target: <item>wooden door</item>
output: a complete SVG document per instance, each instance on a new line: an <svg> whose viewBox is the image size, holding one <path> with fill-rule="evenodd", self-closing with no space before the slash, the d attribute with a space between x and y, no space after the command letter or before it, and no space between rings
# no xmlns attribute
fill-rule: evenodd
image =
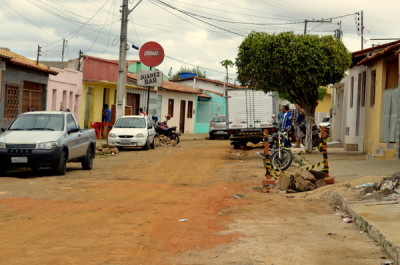
<svg viewBox="0 0 400 265"><path fill-rule="evenodd" d="M22 107L22 112L33 111L31 110L40 111L44 109L42 109L43 103L42 105L43 84L38 83L30 82L25 81L24 84L23 90Z"/></svg>
<svg viewBox="0 0 400 265"><path fill-rule="evenodd" d="M181 99L180 110L180 116L179 131L182 133L184 133L185 129L185 121L186 105L186 101L182 100Z"/></svg>
<svg viewBox="0 0 400 265"><path fill-rule="evenodd" d="M114 125L116 118L116 106L114 103L111 107L111 116L110 125ZM133 115L132 112L132 107L130 106L125 106L125 110L124 115Z"/></svg>
<svg viewBox="0 0 400 265"><path fill-rule="evenodd" d="M139 94L127 93L127 95L126 106L130 106L131 108L131 114L129 115L137 115L139 114L140 102L140 96Z"/></svg>

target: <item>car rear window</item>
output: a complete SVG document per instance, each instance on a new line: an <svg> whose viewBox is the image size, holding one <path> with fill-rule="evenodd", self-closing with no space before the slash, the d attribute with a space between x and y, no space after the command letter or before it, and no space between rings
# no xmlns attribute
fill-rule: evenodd
<svg viewBox="0 0 400 265"><path fill-rule="evenodd" d="M213 118L211 122L225 122L227 121L226 116L217 116Z"/></svg>

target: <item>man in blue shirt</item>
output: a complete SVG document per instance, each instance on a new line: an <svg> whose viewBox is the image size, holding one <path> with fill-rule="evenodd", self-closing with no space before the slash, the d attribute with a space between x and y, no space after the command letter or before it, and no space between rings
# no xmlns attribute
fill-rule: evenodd
<svg viewBox="0 0 400 265"><path fill-rule="evenodd" d="M282 129L284 129L287 131L289 131L292 125L292 115L290 111L289 113L289 107L290 106L286 105L284 106L283 106L282 110L284 113L282 124ZM286 147L290 147L292 146L290 140L286 139L285 138L284 145Z"/></svg>
<svg viewBox="0 0 400 265"><path fill-rule="evenodd" d="M108 104L104 104L103 111L103 113L102 122L109 123L110 123L111 119L111 111L108 106Z"/></svg>

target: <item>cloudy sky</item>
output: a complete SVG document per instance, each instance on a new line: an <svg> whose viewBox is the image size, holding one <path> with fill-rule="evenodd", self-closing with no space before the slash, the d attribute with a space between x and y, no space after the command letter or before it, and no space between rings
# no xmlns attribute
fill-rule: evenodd
<svg viewBox="0 0 400 265"><path fill-rule="evenodd" d="M238 47L244 38L252 31L261 31L271 33L278 33L284 31L292 31L298 34L303 34L307 20L307 34L333 35L335 31L341 29L343 35L342 40L350 52L361 50L360 22L363 10L364 36L364 48L390 41L382 39L400 38L398 9L400 9L400 0L387 0L383 2L368 0L301 0L237 0L233 1L219 0L129 0L129 8L134 10L129 14L128 31L128 44L140 46L149 41L155 41L163 46L165 53L165 60L157 67L167 75L171 67L174 74L182 67L191 68L199 67L211 79L224 80L225 70L219 63L226 59L235 61ZM0 0L1 42L0 47L6 47L15 52L36 60L38 44L42 47L41 60L61 60L62 56L63 38L66 42L64 60L77 58L80 49L85 54L108 59L118 59L119 49L120 21L122 0ZM139 60L138 51L130 48L126 59ZM235 68L229 68L230 83L235 81Z"/></svg>

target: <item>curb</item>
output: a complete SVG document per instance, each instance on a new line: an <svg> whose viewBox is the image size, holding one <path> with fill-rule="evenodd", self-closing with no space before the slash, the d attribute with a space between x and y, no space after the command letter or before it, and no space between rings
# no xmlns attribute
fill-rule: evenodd
<svg viewBox="0 0 400 265"><path fill-rule="evenodd" d="M389 256L394 262L395 265L400 265L400 246L395 246L392 242L388 241L386 237L375 227L371 225L368 221L358 214L349 206L349 202L340 194L336 193L341 202L344 211L346 211L351 217L353 221L364 231L371 237L386 251Z"/></svg>

